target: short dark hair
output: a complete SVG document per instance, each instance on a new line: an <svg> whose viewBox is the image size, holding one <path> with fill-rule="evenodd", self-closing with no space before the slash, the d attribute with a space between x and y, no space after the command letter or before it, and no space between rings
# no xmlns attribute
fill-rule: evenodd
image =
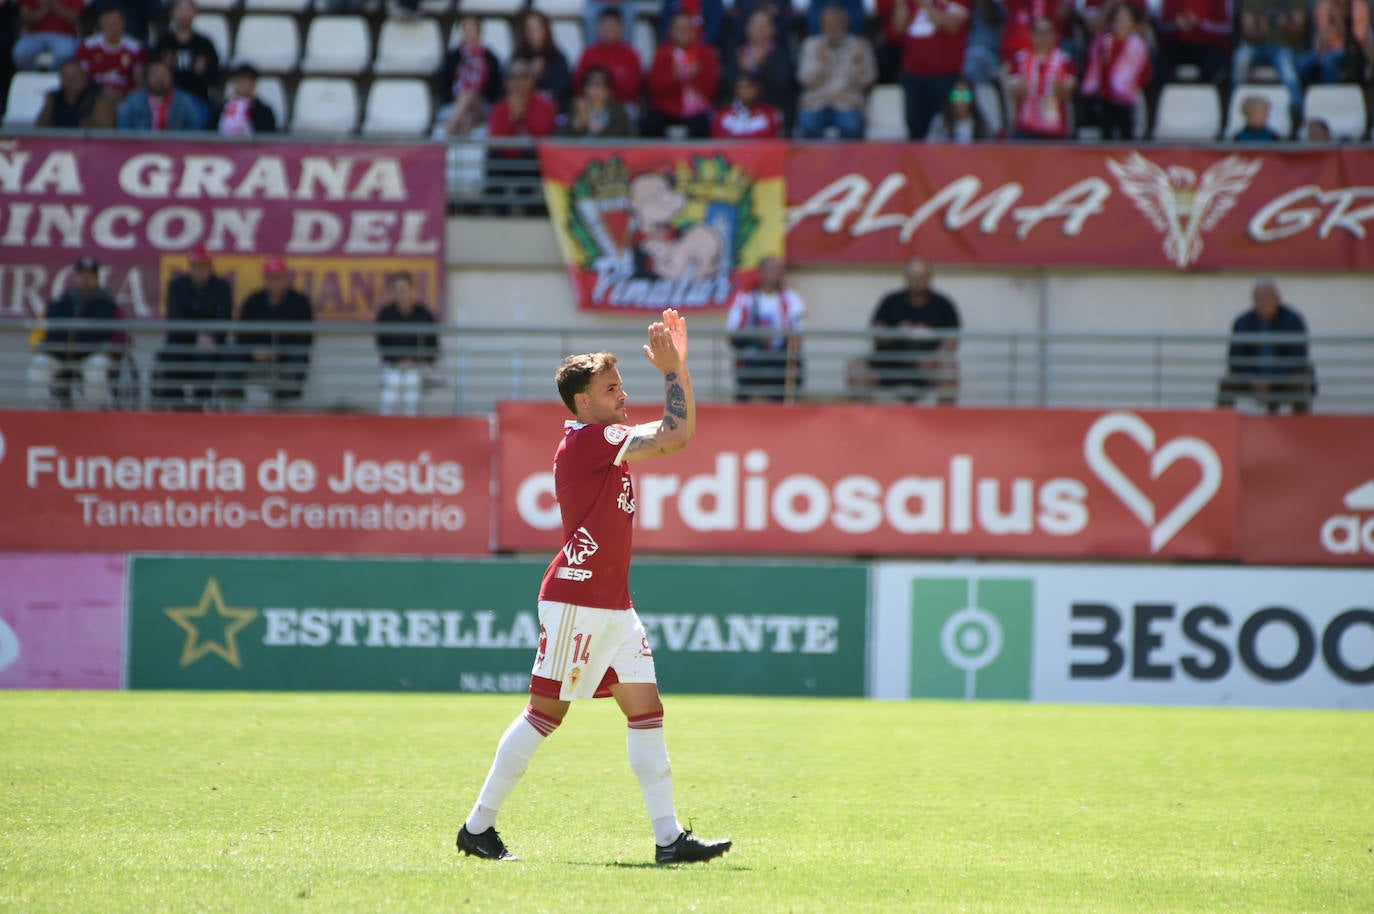
<svg viewBox="0 0 1374 914"><path fill-rule="evenodd" d="M604 6L596 18L597 22L610 18L614 18L618 21L623 23L623 17L619 9L612 6Z"/></svg>
<svg viewBox="0 0 1374 914"><path fill-rule="evenodd" d="M403 281L410 285L414 286L414 278L410 272L402 270L393 272L388 275L386 281L388 286L398 281Z"/></svg>
<svg viewBox="0 0 1374 914"><path fill-rule="evenodd" d="M573 355L566 358L555 375L555 379L560 396L569 410L576 416L575 396L588 390L593 376L602 371L616 366L619 360L613 353L603 351L601 352Z"/></svg>

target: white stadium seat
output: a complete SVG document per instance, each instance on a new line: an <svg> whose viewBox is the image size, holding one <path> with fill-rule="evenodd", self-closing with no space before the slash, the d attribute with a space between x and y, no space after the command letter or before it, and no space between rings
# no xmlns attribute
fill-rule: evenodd
<svg viewBox="0 0 1374 914"><path fill-rule="evenodd" d="M336 15L320 15L312 19L307 33L304 52L299 68L303 74L337 74L356 75L365 71L372 57L371 40L366 21L360 16Z"/></svg>
<svg viewBox="0 0 1374 914"><path fill-rule="evenodd" d="M213 10L218 11L231 11L239 8L241 0L199 0L196 4L197 10L201 12Z"/></svg>
<svg viewBox="0 0 1374 914"><path fill-rule="evenodd" d="M421 78L405 79L379 79L373 82L368 94L365 115L361 131L365 136L421 136L428 132L432 118L431 97L427 83Z"/></svg>
<svg viewBox="0 0 1374 914"><path fill-rule="evenodd" d="M907 140L908 136L905 120L905 103L902 88L894 85L879 85L874 87L870 93L867 105L865 139L874 140Z"/></svg>
<svg viewBox="0 0 1374 914"><path fill-rule="evenodd" d="M295 113L291 122L291 132L296 133L322 135L345 135L353 133L357 127L359 115L359 101L356 87L353 80L344 78L305 78L299 83L293 103Z"/></svg>
<svg viewBox="0 0 1374 914"><path fill-rule="evenodd" d="M446 16L453 12L454 4L454 0L420 0L419 9L423 12L435 16Z"/></svg>
<svg viewBox="0 0 1374 914"><path fill-rule="evenodd" d="M557 19L551 21L551 36L554 43L565 56L569 63L570 68L575 68L585 46L586 42L585 28L583 20Z"/></svg>
<svg viewBox="0 0 1374 914"><path fill-rule="evenodd" d="M1212 85L1170 84L1163 87L1158 104L1154 139L1162 140L1210 141L1216 139L1222 127L1220 102L1216 88Z"/></svg>
<svg viewBox="0 0 1374 914"><path fill-rule="evenodd" d="M276 117L278 129L284 131L289 119L290 111L283 82L280 78L271 76L259 77L256 86L256 95L265 104L272 109Z"/></svg>
<svg viewBox="0 0 1374 914"><path fill-rule="evenodd" d="M245 15L239 23L234 42L235 62L249 63L264 73L290 73L296 69L300 55L300 37L296 21L292 16L278 15Z"/></svg>
<svg viewBox="0 0 1374 914"><path fill-rule="evenodd" d="M224 14L198 12L194 19L193 30L202 34L213 44L219 57L221 69L226 69L231 58L231 37L227 18Z"/></svg>
<svg viewBox="0 0 1374 914"><path fill-rule="evenodd" d="M491 50L503 68L512 56L514 48L514 30L510 20L502 17L487 17L482 19L482 43ZM461 40L461 31L455 21L453 46Z"/></svg>
<svg viewBox="0 0 1374 914"><path fill-rule="evenodd" d="M526 5L526 0L461 0L460 7L461 14L475 14L485 16L492 15L513 17L522 11Z"/></svg>
<svg viewBox="0 0 1374 914"><path fill-rule="evenodd" d="M300 13L306 13L310 8L312 0L244 0L244 9L249 12L262 11Z"/></svg>
<svg viewBox="0 0 1374 914"><path fill-rule="evenodd" d="M577 18L580 23L584 10L583 0L534 0L532 6L552 19L560 17Z"/></svg>
<svg viewBox="0 0 1374 914"><path fill-rule="evenodd" d="M652 61L656 51L658 40L653 26L648 20L641 18L635 20L632 27L628 30L632 46L637 50L646 73L652 65Z"/></svg>
<svg viewBox="0 0 1374 914"><path fill-rule="evenodd" d="M443 58L442 36L438 25L433 19L414 19L410 20L391 18L383 23L379 36L373 70L377 74L431 74L438 68Z"/></svg>
<svg viewBox="0 0 1374 914"><path fill-rule="evenodd" d="M1001 136L1006 118L1006 109L1001 83L985 83L981 82L974 85L974 99L979 111L982 113L993 136Z"/></svg>
<svg viewBox="0 0 1374 914"><path fill-rule="evenodd" d="M1241 113L1241 106L1245 98L1251 96L1260 96L1270 102L1268 125L1284 140L1288 139L1292 131L1292 122L1289 93L1282 85L1248 83L1236 85L1231 94L1224 137L1228 139L1244 127L1244 119Z"/></svg>
<svg viewBox="0 0 1374 914"><path fill-rule="evenodd" d="M9 89L7 105L4 120L5 126L31 126L42 111L47 93L61 86L59 74L55 72L18 72L14 76Z"/></svg>
<svg viewBox="0 0 1374 914"><path fill-rule="evenodd" d="M1316 117L1324 119L1330 127L1334 138L1338 140L1349 139L1358 139L1363 136L1367 120L1367 113L1364 95L1360 86L1352 84L1337 84L1333 85L1314 85L1308 88L1305 96L1304 109L1305 116L1309 119Z"/></svg>

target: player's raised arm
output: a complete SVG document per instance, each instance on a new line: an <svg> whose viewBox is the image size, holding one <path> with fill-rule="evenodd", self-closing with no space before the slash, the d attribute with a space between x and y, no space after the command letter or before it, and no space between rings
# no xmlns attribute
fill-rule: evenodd
<svg viewBox="0 0 1374 914"><path fill-rule="evenodd" d="M682 449L695 431L695 401L687 365L687 333L686 320L674 308L663 311L663 320L649 325L649 342L644 348L646 356L664 375L665 405L662 419L639 428L626 447L623 459L633 461L672 454Z"/></svg>

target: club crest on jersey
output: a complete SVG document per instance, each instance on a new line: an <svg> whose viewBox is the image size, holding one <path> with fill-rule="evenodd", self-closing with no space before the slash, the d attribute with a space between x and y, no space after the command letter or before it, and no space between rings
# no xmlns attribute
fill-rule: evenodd
<svg viewBox="0 0 1374 914"><path fill-rule="evenodd" d="M618 497L617 502L618 507L625 513L629 515L633 515L636 509L636 505L631 493L631 481L628 475L622 478L622 491Z"/></svg>
<svg viewBox="0 0 1374 914"><path fill-rule="evenodd" d="M607 442L612 445L618 445L624 442L628 434L628 430L622 427L613 425L607 425L604 430L604 436Z"/></svg>
<svg viewBox="0 0 1374 914"><path fill-rule="evenodd" d="M599 549L599 545L585 527L579 527L572 537L563 547L563 551L568 562L572 565L581 565Z"/></svg>

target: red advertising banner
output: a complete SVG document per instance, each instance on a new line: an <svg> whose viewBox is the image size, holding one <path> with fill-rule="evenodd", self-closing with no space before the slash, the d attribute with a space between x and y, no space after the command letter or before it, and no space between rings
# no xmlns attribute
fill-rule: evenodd
<svg viewBox="0 0 1374 914"><path fill-rule="evenodd" d="M1374 565L1374 417L1297 416L1293 417L1244 417L1240 429L1242 451L1240 520L1242 557L1246 562L1260 564L1303 564Z"/></svg>
<svg viewBox="0 0 1374 914"><path fill-rule="evenodd" d="M789 148L787 170L788 217L787 252L792 263L896 263L914 256L955 264L1120 266L1171 270L1237 268L1374 269L1374 246L1366 236L1374 219L1374 150L1258 151L1255 147L1211 148L1007 145L864 144L799 144Z"/></svg>
<svg viewBox="0 0 1374 914"><path fill-rule="evenodd" d="M747 288L756 280L759 263L768 256L781 256L785 203L784 172L787 146L780 141L742 144L627 147L541 144L540 160L551 221L581 309L662 311L666 307L697 311L729 307L737 288Z"/></svg>
<svg viewBox="0 0 1374 914"><path fill-rule="evenodd" d="M876 406L750 406L700 407L696 436L683 453L634 465L637 547L668 552L1175 558L1234 558L1238 555L1238 419L1233 413L1046 410L922 409ZM499 491L497 543L501 549L554 551L562 540L550 466L567 411L559 404L504 403L498 408Z"/></svg>
<svg viewBox="0 0 1374 914"><path fill-rule="evenodd" d="M232 282L236 304L261 285L261 267L268 257L283 257L294 274L296 287L312 299L317 317L367 321L385 298L385 276L400 269L414 273L423 300L441 309L446 208L444 148L434 145L234 144L110 139L90 140L17 137L0 144L0 316L24 317L41 314L47 302L62 293L77 257L90 254L101 262L104 285L131 316L159 318L167 280L186 265L186 252L203 244L214 254L216 271Z"/></svg>
<svg viewBox="0 0 1374 914"><path fill-rule="evenodd" d="M192 414L0 412L0 485L4 506L0 551L169 551L198 553L424 555L486 554L490 547L490 429L485 418L422 419L312 415L198 415Z"/></svg>

